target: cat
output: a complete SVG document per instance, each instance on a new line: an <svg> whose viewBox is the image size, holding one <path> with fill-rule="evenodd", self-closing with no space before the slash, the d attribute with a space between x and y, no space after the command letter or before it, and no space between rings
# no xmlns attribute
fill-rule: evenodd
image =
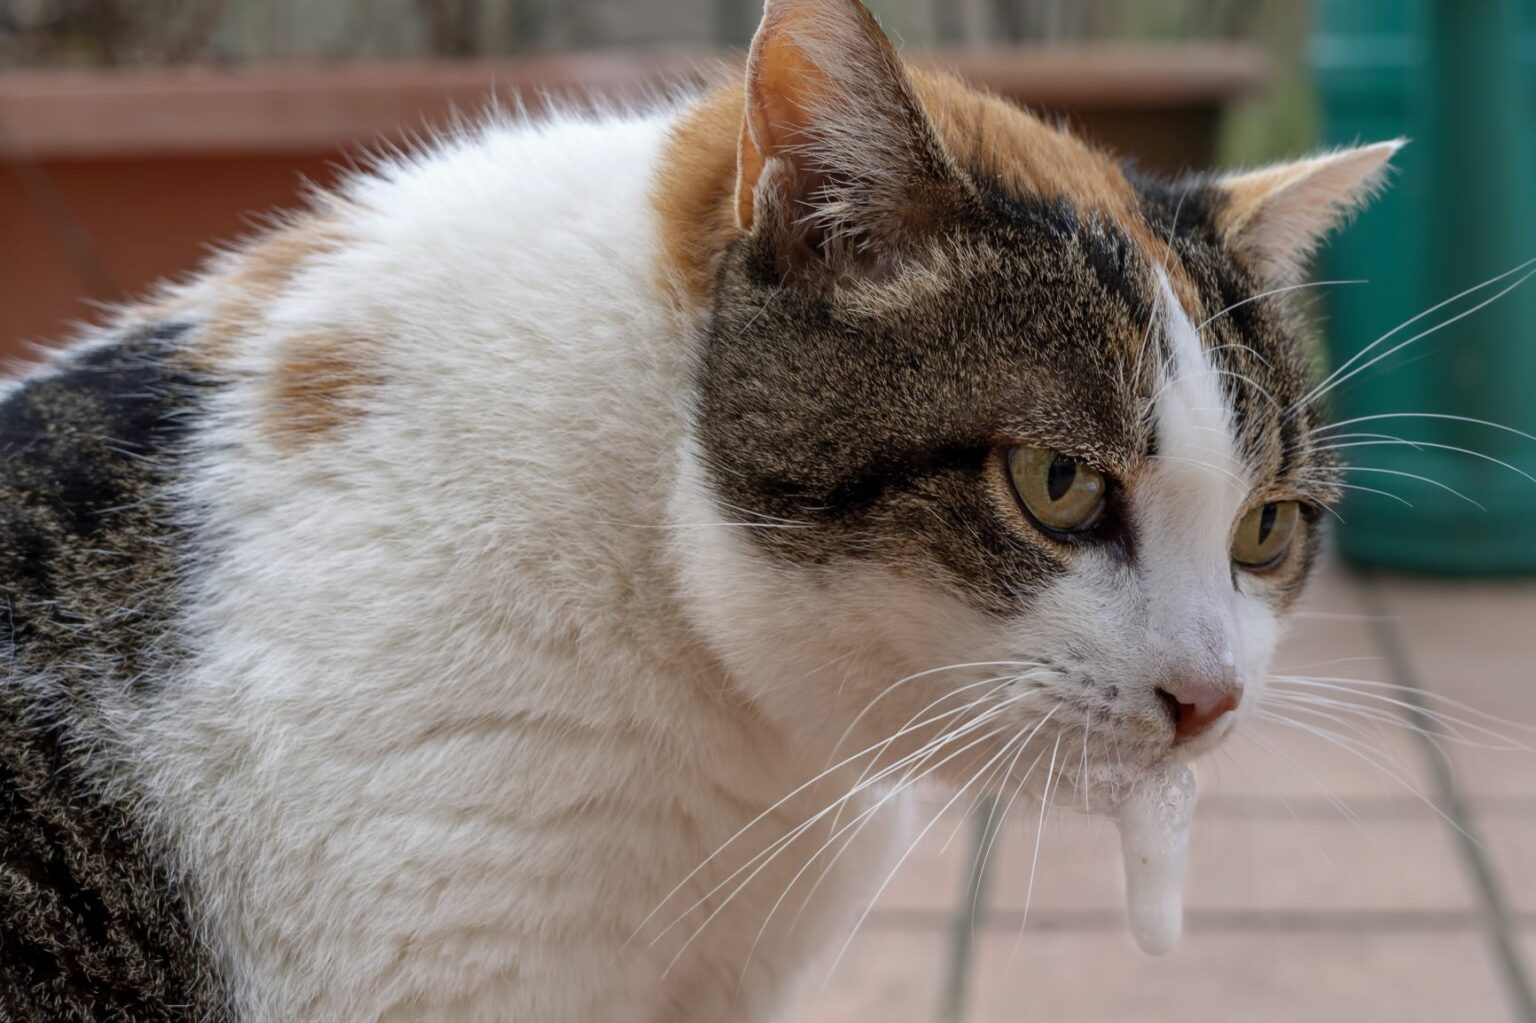
<svg viewBox="0 0 1536 1023"><path fill-rule="evenodd" d="M906 791L930 776L961 792L1120 784L1216 747L1257 698L1277 636L1318 551L1321 514L1340 491L1309 397L1312 361L1289 296L1318 240L1380 187L1397 142L1365 146L1244 173L1166 181L1139 175L1065 131L943 74L908 67L857 0L770 0L742 77L648 108L501 118L380 163L182 283L166 287L0 391L0 565L7 672L0 694L0 1015L10 1019L758 1021L780 1014L808 972L834 954L913 838Z"/></svg>

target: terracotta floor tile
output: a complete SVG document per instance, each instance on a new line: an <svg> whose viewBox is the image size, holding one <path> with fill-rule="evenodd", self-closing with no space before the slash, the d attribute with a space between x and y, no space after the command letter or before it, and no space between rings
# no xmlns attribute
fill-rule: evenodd
<svg viewBox="0 0 1536 1023"><path fill-rule="evenodd" d="M804 994L784 1018L801 1023L927 1023L934 1019L947 952L947 929L915 934L868 929L859 935L828 981L822 988L824 973L811 973Z"/></svg>
<svg viewBox="0 0 1536 1023"><path fill-rule="evenodd" d="M1445 913L1470 910L1474 903L1444 826L1435 818L1369 819L1357 824L1343 819L1238 818L1197 816L1192 832L1186 906L1191 912L1251 911L1270 914L1339 913L1370 911ZM1062 813L1050 821L1041 845L1030 911L1045 914L1086 911L1119 914L1123 903L1119 841L1110 824ZM993 908L1015 911L1024 907L1034 849L1035 819L1004 829L989 859ZM1529 848L1536 850L1536 829L1533 825Z"/></svg>
<svg viewBox="0 0 1536 1023"><path fill-rule="evenodd" d="M963 799L949 811L916 843L889 882L877 903L878 908L910 912L948 913L961 899L967 878L968 858L974 828L963 812L971 803ZM914 837L924 824L944 805L951 793L932 788L920 794L914 817L917 822L911 833Z"/></svg>
<svg viewBox="0 0 1536 1023"><path fill-rule="evenodd" d="M1518 912L1536 916L1536 816L1525 816L1482 814L1476 825L1490 863L1496 871L1507 902Z"/></svg>
<svg viewBox="0 0 1536 1023"><path fill-rule="evenodd" d="M1441 708L1514 739L1531 749L1497 752L1451 746L1461 784L1472 792L1505 796L1536 796L1536 657L1536 582L1433 582L1391 579L1382 582L1386 600L1399 625L1400 633L1424 685L1437 694L1506 720L1493 723L1453 707ZM1467 737L1479 742L1495 742L1490 736L1469 732Z"/></svg>
<svg viewBox="0 0 1536 1023"><path fill-rule="evenodd" d="M1055 1023L1216 1023L1503 1023L1511 1018L1503 994L1476 933L1316 933L1298 932L1191 934L1174 954L1158 959L1142 956L1119 934L1045 933L1027 935L1010 964L1011 936L988 936L981 949L972 1018L977 1023L1016 1023L1039 1020Z"/></svg>

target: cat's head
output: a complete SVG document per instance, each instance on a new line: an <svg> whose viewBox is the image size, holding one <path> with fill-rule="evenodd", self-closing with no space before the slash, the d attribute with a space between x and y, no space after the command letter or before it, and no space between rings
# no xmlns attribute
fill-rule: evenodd
<svg viewBox="0 0 1536 1023"><path fill-rule="evenodd" d="M1138 177L1072 136L946 77L907 70L870 15L853 0L772 1L751 51L744 90L705 104L677 132L669 188L697 179L700 194L662 203L663 214L698 223L670 225L679 277L694 273L706 309L688 473L675 503L691 611L750 698L782 726L849 755L898 735L884 750L893 758L949 734L917 767L964 776L1053 749L1073 764L1134 772L1212 747L1256 700L1285 616L1312 565L1337 475L1314 432L1312 360L1287 298L1318 238L1379 185L1393 142L1237 175L1166 182ZM708 167L729 165L730 181L708 188Z"/></svg>

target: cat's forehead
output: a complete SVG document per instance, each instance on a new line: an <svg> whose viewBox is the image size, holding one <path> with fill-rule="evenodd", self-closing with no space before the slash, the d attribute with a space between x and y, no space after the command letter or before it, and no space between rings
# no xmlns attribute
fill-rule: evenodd
<svg viewBox="0 0 1536 1023"><path fill-rule="evenodd" d="M962 436L975 441L1023 441L1067 451L1122 476L1141 466L1155 447L1152 410L1156 395L1178 369L1168 344L1170 322L1188 325L1211 366L1240 452L1258 473L1282 473L1308 417L1283 414L1303 396L1311 376L1292 326L1273 304L1249 301L1263 289L1225 251L1212 218L1219 213L1220 197L1207 187L1188 183L1179 195L1121 177L1136 208L1118 217L1061 193L1035 193L977 175L986 214L978 222L941 238L893 276L823 292L784 285L766 247L743 246L719 285L714 312L717 340L739 342L759 385L784 375L771 389L786 421L838 431L840 449L895 440L914 451ZM1156 243L1141 240L1128 226L1136 225Z"/></svg>
<svg viewBox="0 0 1536 1023"><path fill-rule="evenodd" d="M847 288L831 298L828 309L839 331L806 330L787 316L776 328L793 335L800 364L824 366L818 381L855 373L863 380L886 380L893 365L926 367L918 385L876 389L894 417L942 432L967 419L988 422L999 440L1025 441L1072 453L1121 476L1135 471L1157 447L1152 412L1156 397L1181 370L1168 342L1174 325L1188 329L1212 374L1238 450L1259 476L1282 476L1310 421L1310 410L1298 407L1312 376L1299 335L1281 304L1252 300L1264 290L1226 250L1212 221L1222 199L1207 186L1188 184L1175 196L1154 183L1136 183L1137 222L1161 240L1151 252L1119 220L1060 195L1045 197L977 180L988 213L977 226L940 240L928 255L891 280ZM742 310L763 326L775 320L749 304ZM777 299L787 314L798 306ZM871 340L851 346L852 335Z"/></svg>
<svg viewBox="0 0 1536 1023"><path fill-rule="evenodd" d="M1167 239L1164 265L1177 266L1198 302L1191 319L1212 372L1217 375L1240 454L1260 480L1286 483L1293 491L1314 496L1320 504L1330 497L1331 471L1325 471L1312 448L1311 430L1317 425L1317 409L1309 402L1316 373L1297 309L1289 299L1294 287L1273 286L1255 276L1224 240L1228 220L1234 215L1230 194L1208 181L1192 180L1174 184L1144 178L1135 182L1142 214L1158 236Z"/></svg>
<svg viewBox="0 0 1536 1023"><path fill-rule="evenodd" d="M1167 241L1157 235L1143 212L1146 198L1112 157L1067 131L1054 126L993 95L978 90L948 75L911 70L913 88L952 161L987 190L1017 198L1021 203L1064 204L1085 219L1100 218L1116 225L1121 238L1139 252L1143 265L1166 261ZM1190 316L1199 316L1201 297L1180 265L1167 265L1170 285Z"/></svg>
<svg viewBox="0 0 1536 1023"><path fill-rule="evenodd" d="M1146 369L1144 330L1116 330L1117 313L1131 308L1143 326L1153 319L1146 304L1157 289L1156 280L1165 278L1179 312L1197 325L1203 346L1230 380L1246 379L1277 399L1299 399L1310 379L1310 368L1298 356L1295 333L1274 308L1253 302L1263 287L1236 259L1223 239L1233 219L1243 216L1243 206L1213 180L1184 179L1176 185L1128 172L1119 161L1075 135L947 75L911 70L913 87L952 161L974 179L990 206L1025 232L1015 243L1015 275L1049 276L1054 262L1060 286L1094 293L1099 284L1122 300L1103 306L1103 345L1071 348L1081 359L1100 363L1130 358L1138 369ZM1259 441L1265 431L1252 421L1247 395L1230 395L1240 407L1238 427Z"/></svg>
<svg viewBox="0 0 1536 1023"><path fill-rule="evenodd" d="M947 305L951 315L964 308L989 309L993 324L979 329L1011 338L1014 351L994 354L983 371L1008 376L1009 367L1028 367L1015 384L1032 401L1018 413L1028 426L1040 423L1044 387L1073 401L1071 412L1060 412L1061 434L1034 438L1077 454L1096 455L1106 469L1126 470L1156 446L1148 418L1157 396L1181 370L1169 344L1173 332L1185 327L1213 376L1236 448L1257 479L1279 481L1295 476L1316 416L1306 400L1315 373L1294 308L1248 271L1222 240L1220 226L1225 200L1219 189L1196 181L1170 186L1154 181L1137 181L1137 221L1159 241L1151 251L1120 221L1066 201L1003 194L993 201L1006 227L983 232L994 238L996 262L968 279L958 279ZM1299 490L1308 490L1305 480L1289 479ZM1103 446L1083 443L1103 434ZM986 346L973 350L987 360Z"/></svg>

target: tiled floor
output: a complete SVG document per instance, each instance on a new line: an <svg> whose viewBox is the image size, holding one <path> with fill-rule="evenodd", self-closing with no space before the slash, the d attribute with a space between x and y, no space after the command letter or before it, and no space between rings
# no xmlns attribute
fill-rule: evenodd
<svg viewBox="0 0 1536 1023"><path fill-rule="evenodd" d="M1129 943L1122 915L1117 838L1108 824L1054 810L1041 837L1034 892L1028 892L1038 817L1032 809L1005 827L992 854L971 954L956 949L976 828L967 820L935 827L883 897L832 977L792 1018L809 1023L972 1021L979 1023L1204 1023L1208 1021L1354 1023L1536 1023L1536 767L1536 585L1432 583L1358 578L1332 569L1321 574L1275 667L1283 674L1421 685L1433 706L1490 732L1462 727L1464 738L1487 745L1500 733L1529 747L1498 752L1448 743L1454 774L1435 770L1428 743L1409 728L1408 709L1377 701L1383 720L1355 733L1317 716L1300 718L1356 740L1352 752L1296 728L1254 721L1201 771L1202 798L1194 829L1183 944L1166 959L1144 957ZM1528 726L1495 723L1440 698ZM1333 698L1345 694L1313 686L1296 691Z"/></svg>

